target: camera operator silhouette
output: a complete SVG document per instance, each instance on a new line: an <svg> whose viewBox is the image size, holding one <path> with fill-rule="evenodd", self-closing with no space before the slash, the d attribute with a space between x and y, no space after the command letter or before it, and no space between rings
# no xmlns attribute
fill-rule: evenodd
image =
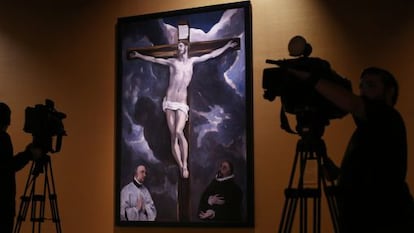
<svg viewBox="0 0 414 233"><path fill-rule="evenodd" d="M13 145L10 136L7 131L8 128L11 122L11 111L8 105L0 101L0 182L1 186L0 197L0 233L10 233L13 231L14 219L16 212L15 208L16 200L15 202L16 192L16 182L15 173L25 167L31 159L39 159L42 155L42 150L30 144L26 147L25 151L18 153L14 156Z"/></svg>
<svg viewBox="0 0 414 233"><path fill-rule="evenodd" d="M287 68L288 73L315 90L342 110L352 114L356 127L349 143L338 172L338 185L337 196L341 233L353 233L357 232L384 233L414 232L414 207L413 198L406 183L407 167L407 141L405 124L400 114L395 108L399 91L397 81L389 71L378 67L370 67L363 70L360 76L360 82L359 86L360 94L358 95L329 80L309 72L292 68ZM305 41L304 38L300 44L292 47L300 51Z"/></svg>

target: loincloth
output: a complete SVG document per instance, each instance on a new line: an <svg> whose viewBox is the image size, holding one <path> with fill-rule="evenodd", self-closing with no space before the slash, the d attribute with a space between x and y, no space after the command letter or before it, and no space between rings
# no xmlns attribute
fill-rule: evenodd
<svg viewBox="0 0 414 233"><path fill-rule="evenodd" d="M187 104L178 102L170 101L166 100L166 98L164 98L162 104L162 108L165 113L166 108L167 109L174 110L179 110L186 114L186 120L188 120L188 118L189 106Z"/></svg>

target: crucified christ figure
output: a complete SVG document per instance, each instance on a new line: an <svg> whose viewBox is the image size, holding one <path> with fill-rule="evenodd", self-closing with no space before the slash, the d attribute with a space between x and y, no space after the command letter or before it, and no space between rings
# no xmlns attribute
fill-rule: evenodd
<svg viewBox="0 0 414 233"><path fill-rule="evenodd" d="M162 104L162 108L166 115L167 122L171 137L171 141L172 153L180 169L181 176L184 178L189 178L188 161L188 143L183 131L188 117L189 107L187 103L188 87L193 75L193 66L197 63L203 62L221 55L229 48L235 48L239 44L234 41L230 41L222 47L200 56L189 57L188 44L182 41L180 41L177 46L177 56L172 58L161 58L145 55L142 54L136 51L132 51L127 55L131 59L141 59L146 61L168 66L169 66L169 83L167 91Z"/></svg>

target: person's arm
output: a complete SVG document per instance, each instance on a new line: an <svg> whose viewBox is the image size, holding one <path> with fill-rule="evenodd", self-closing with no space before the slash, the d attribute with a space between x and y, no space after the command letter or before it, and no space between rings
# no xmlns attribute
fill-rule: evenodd
<svg viewBox="0 0 414 233"><path fill-rule="evenodd" d="M1 171L10 170L11 165L13 158L13 147L11 141L10 136L5 132L0 131L0 169Z"/></svg>
<svg viewBox="0 0 414 233"><path fill-rule="evenodd" d="M204 62L205 61L219 56L224 53L227 49L231 48L235 48L238 44L237 42L233 41L229 41L227 44L222 47L212 51L212 52L205 54L199 57L194 57L193 59L194 63Z"/></svg>
<svg viewBox="0 0 414 233"><path fill-rule="evenodd" d="M144 210L148 221L153 221L155 220L157 215L157 211L153 200L148 190L145 193L144 202L145 200Z"/></svg>
<svg viewBox="0 0 414 233"><path fill-rule="evenodd" d="M28 145L25 151L17 153L16 155L13 155L13 148L11 140L9 135L5 133L2 133L0 137L0 169L2 170L6 170L6 169L11 171L16 172L22 169L29 162L32 157L31 152Z"/></svg>
<svg viewBox="0 0 414 233"><path fill-rule="evenodd" d="M20 170L26 166L30 160L32 156L30 152L28 151L22 151L24 152L20 152L13 157L13 159L12 163L14 171L16 171L16 172Z"/></svg>
<svg viewBox="0 0 414 233"><path fill-rule="evenodd" d="M138 218L138 210L135 205L134 206L132 202L131 204L130 196L131 194L128 186L126 186L121 190L120 201L120 217L121 221L130 221L137 220Z"/></svg>
<svg viewBox="0 0 414 233"><path fill-rule="evenodd" d="M208 204L205 211L200 211L199 215L200 219L214 219L216 216L216 211L215 213L216 206L225 204L225 202L224 197L223 197L219 194L213 194L215 195L210 195L207 200L207 204Z"/></svg>
<svg viewBox="0 0 414 233"><path fill-rule="evenodd" d="M131 51L128 56L129 59L140 59L146 61L163 65L168 65L171 63L168 60L168 59L152 57L153 56L144 55L136 51Z"/></svg>
<svg viewBox="0 0 414 233"><path fill-rule="evenodd" d="M201 220L205 220L214 218L215 217L215 213L211 206L208 202L211 192L211 183L203 192L199 202L199 206L198 209L199 215L198 215Z"/></svg>
<svg viewBox="0 0 414 233"><path fill-rule="evenodd" d="M20 152L13 157L13 165L14 171L18 171L25 167L28 163L31 159L32 160L36 161L43 158L43 155L45 155L40 147L35 146L35 145L31 143L26 146L26 147L25 151Z"/></svg>
<svg viewBox="0 0 414 233"><path fill-rule="evenodd" d="M316 91L328 100L344 111L348 112L358 118L365 118L366 114L364 102L362 98L356 95L352 92L333 82L329 80L317 77L312 77L312 74L308 72L292 69L288 69L288 72L301 80L305 82L313 82L314 87Z"/></svg>
<svg viewBox="0 0 414 233"><path fill-rule="evenodd" d="M213 219L217 216L215 216L215 211L211 209L207 209L209 210L204 211L206 212L202 211L199 213L199 218L203 220L209 219Z"/></svg>
<svg viewBox="0 0 414 233"><path fill-rule="evenodd" d="M221 211L217 211L215 217L218 219L226 219L229 221L240 221L242 218L242 207L243 193L239 186L235 183L232 183L225 189L228 190L223 193L225 203L223 203L226 207L221 209Z"/></svg>

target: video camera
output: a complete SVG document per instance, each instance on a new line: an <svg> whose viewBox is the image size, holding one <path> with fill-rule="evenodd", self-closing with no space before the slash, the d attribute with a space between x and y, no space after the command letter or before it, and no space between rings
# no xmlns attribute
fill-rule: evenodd
<svg viewBox="0 0 414 233"><path fill-rule="evenodd" d="M24 131L27 133L31 133L33 137L33 145L41 148L45 153L50 152L55 153L61 150L62 141L62 137L67 135L62 121L67 115L56 110L54 104L53 100L46 99L44 104L38 104L33 107L27 107L25 110L25 116ZM53 137L56 136L56 143L54 148L53 146Z"/></svg>
<svg viewBox="0 0 414 233"><path fill-rule="evenodd" d="M289 74L287 70L290 69L309 72L311 75L315 75L322 79L327 79L349 90L352 89L350 81L342 77L332 70L328 61L315 57L309 57L312 51L311 45L307 43L303 37L299 36L295 36L290 41L288 46L290 55L298 58L275 60L266 60L266 63L280 66L275 68L265 68L263 72L262 86L264 90L263 98L273 102L277 96L280 96L283 107L283 111L296 115L298 123L297 131L300 131L303 126L316 125L316 127L322 127L329 124L329 120L343 117L347 114L323 97L305 82Z"/></svg>

